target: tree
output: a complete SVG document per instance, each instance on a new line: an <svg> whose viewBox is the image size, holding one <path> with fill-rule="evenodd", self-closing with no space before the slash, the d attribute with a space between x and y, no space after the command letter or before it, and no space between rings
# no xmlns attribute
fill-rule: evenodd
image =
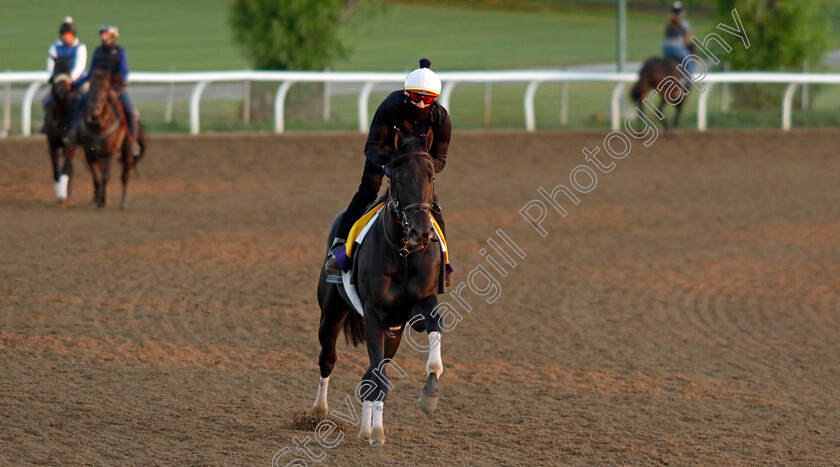
<svg viewBox="0 0 840 467"><path fill-rule="evenodd" d="M732 24L731 10L736 9L750 40L751 48L735 47L727 57L732 69L742 71L801 71L805 60L817 65L829 46L828 18L825 14L825 6L821 0L719 0L718 5L719 20L725 24ZM776 88L756 85L740 87L740 91L735 96L735 104L753 106L775 106L781 97Z"/></svg>
<svg viewBox="0 0 840 467"><path fill-rule="evenodd" d="M360 0L234 0L229 18L234 40L242 46L256 69L285 70L321 70L337 58L346 57L347 49L339 37L340 28L350 17Z"/></svg>

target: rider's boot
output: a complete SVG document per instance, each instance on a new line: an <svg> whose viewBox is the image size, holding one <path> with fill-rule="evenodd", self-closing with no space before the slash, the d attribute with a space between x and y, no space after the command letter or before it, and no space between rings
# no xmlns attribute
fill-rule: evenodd
<svg viewBox="0 0 840 467"><path fill-rule="evenodd" d="M141 148L137 139L137 135L139 134L138 129L137 116L134 114L131 123L127 124L129 132L128 137L129 151L132 156L136 159L140 157L141 152Z"/></svg>
<svg viewBox="0 0 840 467"><path fill-rule="evenodd" d="M334 238L332 247L324 267L326 274L335 276L340 275L343 269L345 269L347 260L346 251L344 248L345 239Z"/></svg>

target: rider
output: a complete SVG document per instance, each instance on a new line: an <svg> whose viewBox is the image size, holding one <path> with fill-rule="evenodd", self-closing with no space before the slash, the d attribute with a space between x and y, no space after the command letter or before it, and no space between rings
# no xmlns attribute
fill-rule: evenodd
<svg viewBox="0 0 840 467"><path fill-rule="evenodd" d="M680 1L673 2L672 11L667 23L663 43L663 54L666 58L674 60L680 65L691 52L688 47L693 45L689 39L691 36L691 27L688 21L684 17L683 7ZM691 72L693 67L693 61L689 61L687 71Z"/></svg>
<svg viewBox="0 0 840 467"><path fill-rule="evenodd" d="M364 151L366 158L360 186L341 218L330 255L325 265L325 271L331 275L338 275L340 271L349 269L350 264L339 264L334 253L337 248L342 248L353 225L365 212L366 207L375 200L379 192L384 172L383 167L388 164L395 152L390 142L394 140L396 130L405 135L420 135L432 129L433 141L429 152L432 157L435 173L441 172L445 166L451 131L451 123L447 110L436 100L441 91L441 82L437 75L430 69L431 62L425 58L420 60L420 68L413 71L405 78L403 90L397 90L388 95L380 105L373 118ZM436 199L431 213L443 231L444 226L439 207ZM450 273L447 269L447 280Z"/></svg>
<svg viewBox="0 0 840 467"><path fill-rule="evenodd" d="M101 36L102 44L95 51L91 62L89 71L73 83L73 87L78 87L89 81L95 71L103 71L110 74L111 88L120 100L122 104L127 126L127 135L130 142L129 148L132 155L136 157L140 155L140 148L137 142L137 130L133 106L125 89L129 69L125 50L116 44L116 40L119 36L118 28L113 25L107 24L100 27L99 31ZM87 95L77 100L73 113L71 128L68 137L71 143L75 143L81 118L81 112Z"/></svg>
<svg viewBox="0 0 840 467"><path fill-rule="evenodd" d="M80 42L76 35L76 29L72 17L68 16L64 20L59 29L59 40L50 46L48 53L47 64L47 71L50 77L51 83L56 75L64 74L69 75L70 79L74 81L78 79L84 71L87 59L87 50L85 44ZM45 116L52 99L52 95L48 93L43 101L43 105Z"/></svg>

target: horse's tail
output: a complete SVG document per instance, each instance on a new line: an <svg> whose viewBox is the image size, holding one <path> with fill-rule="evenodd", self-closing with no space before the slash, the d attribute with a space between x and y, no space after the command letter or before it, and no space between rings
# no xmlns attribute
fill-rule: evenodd
<svg viewBox="0 0 840 467"><path fill-rule="evenodd" d="M365 342L365 326L363 317L354 310L350 310L345 318L343 325L344 329L345 338L348 344L352 343L354 347Z"/></svg>

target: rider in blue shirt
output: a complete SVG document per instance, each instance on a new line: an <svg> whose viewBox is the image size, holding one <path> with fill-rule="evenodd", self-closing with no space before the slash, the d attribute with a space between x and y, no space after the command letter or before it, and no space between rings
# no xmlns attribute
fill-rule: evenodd
<svg viewBox="0 0 840 467"><path fill-rule="evenodd" d="M50 77L50 83L55 76L64 74L69 76L71 80L77 80L84 72L87 60L87 50L85 44L81 43L76 36L76 29L73 23L73 18L68 16L60 26L59 31L59 40L50 46L48 53L47 64L47 71ZM52 101L52 95L48 94L43 101L43 106L45 115L47 114L49 106Z"/></svg>
<svg viewBox="0 0 840 467"><path fill-rule="evenodd" d="M674 60L679 64L691 53L687 45L690 44L689 39L691 35L691 27L688 21L683 18L683 8L681 2L678 1L673 4L671 15L666 26L665 36L663 42L663 53L664 57ZM687 71L691 72L693 67L693 62L689 61Z"/></svg>
<svg viewBox="0 0 840 467"><path fill-rule="evenodd" d="M90 70L72 84L75 88L88 82L95 71L105 71L111 76L111 87L122 103L126 119L128 136L130 143L130 151L136 158L140 153L140 147L136 140L137 130L133 106L125 89L129 72L127 57L124 49L116 44L116 40L119 36L117 27L112 25L104 25L99 30L103 44L95 50L90 66ZM76 101L70 133L71 143L76 136L83 106L88 96L86 95Z"/></svg>

